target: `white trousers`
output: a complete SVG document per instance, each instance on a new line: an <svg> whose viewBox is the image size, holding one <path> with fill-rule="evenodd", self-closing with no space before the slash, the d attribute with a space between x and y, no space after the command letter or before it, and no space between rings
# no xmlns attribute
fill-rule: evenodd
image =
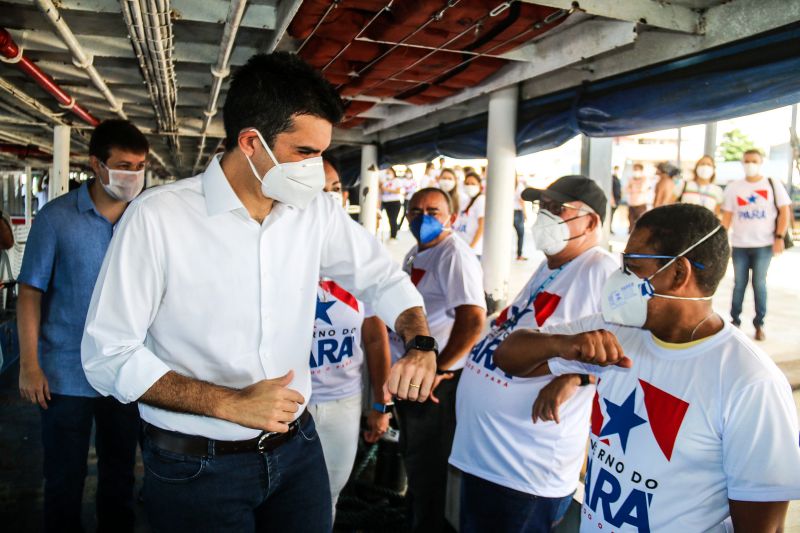
<svg viewBox="0 0 800 533"><path fill-rule="evenodd" d="M330 483L332 507L335 515L336 504L339 495L349 479L353 467L357 449L362 403L361 393L338 400L309 404L308 408L315 422L317 431L320 438Z"/></svg>

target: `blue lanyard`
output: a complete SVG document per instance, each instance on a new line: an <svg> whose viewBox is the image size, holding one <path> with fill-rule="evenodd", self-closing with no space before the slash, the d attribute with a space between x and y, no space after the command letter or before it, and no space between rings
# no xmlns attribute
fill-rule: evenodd
<svg viewBox="0 0 800 533"><path fill-rule="evenodd" d="M522 308L518 308L514 316L502 324L500 328L502 330L515 326L526 308L531 306L535 300L556 278L569 262L567 262L554 271L535 291L533 291L526 304Z"/></svg>

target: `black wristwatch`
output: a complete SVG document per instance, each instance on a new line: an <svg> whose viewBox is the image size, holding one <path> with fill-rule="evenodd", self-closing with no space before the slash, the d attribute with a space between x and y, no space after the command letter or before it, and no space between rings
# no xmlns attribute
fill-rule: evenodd
<svg viewBox="0 0 800 533"><path fill-rule="evenodd" d="M405 345L405 349L406 353L411 350L426 351L433 351L438 358L439 352L439 348L435 338L430 336L418 335L408 341Z"/></svg>

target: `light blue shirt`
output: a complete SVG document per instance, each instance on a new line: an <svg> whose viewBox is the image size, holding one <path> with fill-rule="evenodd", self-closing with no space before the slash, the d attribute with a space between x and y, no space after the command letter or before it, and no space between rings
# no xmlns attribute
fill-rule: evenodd
<svg viewBox="0 0 800 533"><path fill-rule="evenodd" d="M80 351L84 325L94 286L115 227L97 211L89 193L89 185L93 182L87 182L80 187L48 203L37 215L29 233L18 281L43 291L38 355L40 364L52 393L74 396L93 397L100 396L87 381L81 362Z"/></svg>

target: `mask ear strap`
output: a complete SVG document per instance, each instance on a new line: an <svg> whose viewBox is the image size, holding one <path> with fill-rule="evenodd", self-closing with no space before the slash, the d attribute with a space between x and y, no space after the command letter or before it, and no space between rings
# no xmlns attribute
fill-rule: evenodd
<svg viewBox="0 0 800 533"><path fill-rule="evenodd" d="M724 227L722 225L718 225L718 226L698 241L673 258L660 268L652 275L647 279L652 279L655 275L664 270L677 260L679 258L684 256L689 252L710 238L718 231Z"/></svg>
<svg viewBox="0 0 800 533"><path fill-rule="evenodd" d="M278 166L280 165L260 132L257 129L253 128L251 129L256 133L262 144L269 156L272 160L274 164Z"/></svg>

